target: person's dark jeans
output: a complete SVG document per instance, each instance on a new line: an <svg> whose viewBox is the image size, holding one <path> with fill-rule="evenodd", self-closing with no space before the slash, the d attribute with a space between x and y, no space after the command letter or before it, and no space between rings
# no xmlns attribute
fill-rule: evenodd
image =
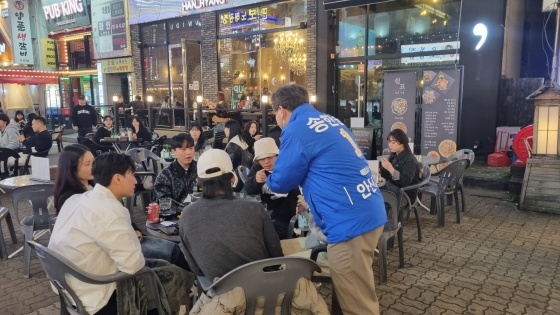
<svg viewBox="0 0 560 315"><path fill-rule="evenodd" d="M78 130L78 137L85 137L88 133L92 133L92 127L79 127Z"/></svg>
<svg viewBox="0 0 560 315"><path fill-rule="evenodd" d="M178 245L170 241L165 240L161 239L151 236L144 236L141 243L142 252L145 258L161 259L167 261L172 264L176 265L188 271L191 271L190 267L189 267L184 255Z"/></svg>

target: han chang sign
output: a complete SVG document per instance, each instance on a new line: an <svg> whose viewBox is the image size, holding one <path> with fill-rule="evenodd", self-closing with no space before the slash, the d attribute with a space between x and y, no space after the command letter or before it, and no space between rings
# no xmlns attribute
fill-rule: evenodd
<svg viewBox="0 0 560 315"><path fill-rule="evenodd" d="M89 17L85 0L42 0L43 11L46 21L47 30L50 32L55 32L82 26L90 24Z"/></svg>
<svg viewBox="0 0 560 315"><path fill-rule="evenodd" d="M183 0L182 7L182 12L188 12L188 11L204 9L210 7L224 5L228 3L228 0Z"/></svg>

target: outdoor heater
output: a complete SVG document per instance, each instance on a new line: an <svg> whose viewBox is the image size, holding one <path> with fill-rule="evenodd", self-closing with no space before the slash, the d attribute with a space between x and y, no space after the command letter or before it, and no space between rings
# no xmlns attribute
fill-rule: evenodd
<svg viewBox="0 0 560 315"><path fill-rule="evenodd" d="M533 140L532 157L528 159L521 191L519 209L526 210L560 214L560 196L558 193L560 186L560 158L559 154L560 140L559 134L560 116L560 90L555 83L549 83L544 85L536 91L527 97L527 99L533 99L535 103L534 121L533 128Z"/></svg>

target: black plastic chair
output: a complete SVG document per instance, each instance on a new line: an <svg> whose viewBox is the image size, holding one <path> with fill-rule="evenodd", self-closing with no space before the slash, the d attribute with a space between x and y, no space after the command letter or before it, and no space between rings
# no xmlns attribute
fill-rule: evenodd
<svg viewBox="0 0 560 315"><path fill-rule="evenodd" d="M88 147L94 156L96 156L102 153L113 151L114 151L114 149L112 145L111 146L107 145L102 145L98 144L92 140L85 137L80 137L78 140L79 143L87 147Z"/></svg>
<svg viewBox="0 0 560 315"><path fill-rule="evenodd" d="M151 143L150 143L146 145L139 146L147 149L154 153L155 155L160 156L165 142L167 140L167 136L166 135L162 135L164 136L159 137Z"/></svg>
<svg viewBox="0 0 560 315"><path fill-rule="evenodd" d="M56 215L48 213L47 202L48 204L48 198L53 195L53 184L41 184L39 185L35 185L17 188L12 191L12 199L16 217L21 226L21 229L24 235L24 277L29 278L31 248L29 246L27 241L32 241L34 236L34 231L49 230L52 232L56 219ZM19 204L22 199L27 199L32 202L33 214L20 218L20 211Z"/></svg>
<svg viewBox="0 0 560 315"><path fill-rule="evenodd" d="M214 136L214 141L212 145L212 148L217 149L224 149L225 147L225 143L224 145L223 141L225 137L225 132L223 131L215 131ZM214 129L216 129L215 127Z"/></svg>
<svg viewBox="0 0 560 315"><path fill-rule="evenodd" d="M302 277L310 280L314 272L321 272L321 268L313 261L305 258L297 257L280 257L251 262L239 267L227 273L209 287L206 287L202 284L204 290L208 292L211 296L223 294L237 287L243 288L247 301L246 314L254 314L259 297L264 297L264 309L263 314L275 314L275 306L281 295L284 295L282 301L281 314L285 315L289 314L290 306L297 282ZM279 266L279 268L273 268Z"/></svg>
<svg viewBox="0 0 560 315"><path fill-rule="evenodd" d="M466 168L473 164L475 159L475 155L473 151L469 149L459 149L454 154L447 158L440 160L440 163L446 163L446 164L461 159L465 159L469 160L469 164ZM463 182L463 175L459 181L458 186L459 184L459 191L461 195L462 205L462 211L466 210L465 209L465 203L463 187L464 187ZM437 171L434 173L432 173L432 181L436 182L440 181L438 177L440 172L444 167L440 170L436 166ZM451 204L451 196L448 196L448 204Z"/></svg>
<svg viewBox="0 0 560 315"><path fill-rule="evenodd" d="M142 199L142 206L144 210L148 206L153 190L153 185L159 171L159 156L149 150L142 148L134 148L127 151L126 154L132 157L137 166L137 170L135 173L139 184L135 191L134 202L139 194ZM146 180L151 180L152 187L146 188L144 184ZM132 214L131 203L125 206L127 206Z"/></svg>
<svg viewBox="0 0 560 315"><path fill-rule="evenodd" d="M18 167L20 155L14 150L5 148L0 148L0 180L9 177L16 176L18 175L19 165ZM8 161L10 158L14 158L14 165L11 171Z"/></svg>
<svg viewBox="0 0 560 315"><path fill-rule="evenodd" d="M459 184L460 178L462 177L465 170L470 163L468 159L464 159L455 161L448 165L438 173L439 177L439 182L429 182L429 184L419 189L419 193L431 195L432 199L432 205L434 206L438 216L438 226L443 227L445 223L445 208L444 195L453 195L455 200L456 216L456 223L460 224L460 214L458 196L460 189L463 196L462 188ZM463 211L465 205L464 198L462 198Z"/></svg>
<svg viewBox="0 0 560 315"><path fill-rule="evenodd" d="M387 282L387 248L389 239L397 237L399 249L399 268L404 268L404 247L402 227L400 222L399 205L400 205L399 200L396 195L392 192L384 190L381 190L383 197L386 209L389 208L388 219L385 225L377 246L379 253L378 261L379 265L380 280L381 284Z"/></svg>
<svg viewBox="0 0 560 315"><path fill-rule="evenodd" d="M3 234L1 222L4 218L6 220L6 224L7 224L12 241L15 245L18 241L17 238L9 210L6 207L0 206L0 259L6 259L8 258L8 254Z"/></svg>
<svg viewBox="0 0 560 315"><path fill-rule="evenodd" d="M397 197L399 202L398 204L401 205L401 199L406 197L408 207L407 208L409 216L410 210L413 209L416 221L417 228L418 240L420 242L422 241L422 237L420 220L418 208L420 206L418 197L415 197L413 202L406 192L412 190L416 190L426 185L430 182L431 175L430 170L430 166L424 163L420 175L420 182L416 184L401 188ZM418 192L417 190L416 195L418 196Z"/></svg>
<svg viewBox="0 0 560 315"><path fill-rule="evenodd" d="M142 273L150 272L149 268L145 267L132 275L122 272L118 272L113 274L100 276L89 273L82 270L70 261L57 253L44 246L33 241L28 241L25 245L36 250L40 262L48 278L59 294L60 302L61 314L84 315L90 314L86 310L81 301L74 291L67 282L67 275L71 276L82 282L95 285L106 284L120 281L134 277Z"/></svg>
<svg viewBox="0 0 560 315"><path fill-rule="evenodd" d="M58 152L62 152L60 151L64 148L62 138L65 127L64 125L61 125L58 130L51 133L52 140L57 144Z"/></svg>

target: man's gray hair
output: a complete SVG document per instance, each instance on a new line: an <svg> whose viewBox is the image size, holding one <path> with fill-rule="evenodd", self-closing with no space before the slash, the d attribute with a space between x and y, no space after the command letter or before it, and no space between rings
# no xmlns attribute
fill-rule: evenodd
<svg viewBox="0 0 560 315"><path fill-rule="evenodd" d="M309 96L307 90L303 86L296 84L290 84L279 87L272 95L271 100L272 106L274 111L277 111L279 106L281 106L291 112L301 105L305 103L309 103Z"/></svg>

